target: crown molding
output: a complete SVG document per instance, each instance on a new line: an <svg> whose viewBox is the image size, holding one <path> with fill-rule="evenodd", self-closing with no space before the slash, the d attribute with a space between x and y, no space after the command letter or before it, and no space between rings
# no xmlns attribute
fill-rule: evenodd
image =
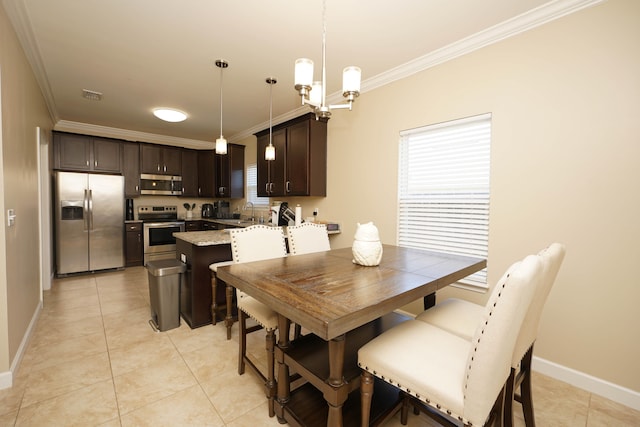
<svg viewBox="0 0 640 427"><path fill-rule="evenodd" d="M130 130L92 124L64 120L60 120L54 125L54 130L59 131L84 134L120 139L137 142L145 142L196 149L214 149L215 142L190 139L170 136Z"/></svg>
<svg viewBox="0 0 640 427"><path fill-rule="evenodd" d="M607 0L553 0L546 4L463 39L363 81L361 85L361 93L370 91L485 47L578 11L601 3ZM86 133L123 139L204 149L211 148L212 142L180 138L68 121L60 120L51 89L42 61L39 49L31 28L24 0L1 0L12 23L39 85L56 129L79 133ZM266 121L233 135L229 138L230 142L241 140L269 126L270 122ZM308 108L303 106L274 118L274 125L308 112ZM341 93L337 92L328 96L327 100L332 102L342 100Z"/></svg>
<svg viewBox="0 0 640 427"><path fill-rule="evenodd" d="M462 56L498 42L530 30L583 9L594 6L607 0L555 0L486 29L480 32L420 57L366 80L361 83L361 93L372 90Z"/></svg>

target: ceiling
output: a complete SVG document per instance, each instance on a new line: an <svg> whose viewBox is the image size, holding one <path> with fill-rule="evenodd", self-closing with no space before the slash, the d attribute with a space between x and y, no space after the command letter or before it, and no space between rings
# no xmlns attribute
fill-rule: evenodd
<svg viewBox="0 0 640 427"><path fill-rule="evenodd" d="M2 0L35 73L58 130L87 130L98 134L202 148L220 135L220 69L213 64L217 58L230 62L223 76L223 134L231 141L268 127L269 111L269 86L264 80L274 76L278 82L273 88L273 116L276 123L308 111L300 106L300 98L294 88L293 71L295 58L304 57L314 59L316 79L320 79L323 5L322 0L134 0ZM342 68L357 64L362 70L362 93L435 64L536 26L585 6L586 0L439 0L399 0L392 2L367 2L352 0L329 0L325 2L328 98L339 98ZM176 108L187 113L189 119L180 123L164 123L151 114L152 109L160 106ZM101 102L82 98L82 89L103 93Z"/></svg>

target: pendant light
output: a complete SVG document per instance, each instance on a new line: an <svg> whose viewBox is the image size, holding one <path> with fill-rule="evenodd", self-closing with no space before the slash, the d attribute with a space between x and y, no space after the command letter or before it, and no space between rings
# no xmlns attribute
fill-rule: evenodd
<svg viewBox="0 0 640 427"><path fill-rule="evenodd" d="M275 148L272 143L272 91L273 85L277 83L276 79L272 77L268 77L265 82L270 85L270 103L269 134L269 145L265 149L265 160L270 161L275 160Z"/></svg>
<svg viewBox="0 0 640 427"><path fill-rule="evenodd" d="M215 65L220 68L220 138L216 139L215 148L216 154L227 154L227 141L224 137L222 131L222 113L223 111L222 106L223 106L222 102L223 98L222 94L223 82L223 69L227 68L229 64L226 60L219 59L215 61Z"/></svg>
<svg viewBox="0 0 640 427"><path fill-rule="evenodd" d="M295 61L295 70L294 75L295 87L302 99L302 105L307 104L311 106L315 113L317 118L326 118L330 117L332 109L347 109L351 110L353 103L360 93L361 69L355 66L349 66L343 69L343 95L347 102L333 105L326 105L326 92L327 88L326 79L326 0L323 0L323 7L322 59L322 81L313 81L313 61L306 58L300 58Z"/></svg>

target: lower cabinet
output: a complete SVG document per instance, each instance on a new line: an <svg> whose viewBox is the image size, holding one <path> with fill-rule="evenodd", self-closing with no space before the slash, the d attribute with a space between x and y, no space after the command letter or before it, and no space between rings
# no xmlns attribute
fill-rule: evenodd
<svg viewBox="0 0 640 427"><path fill-rule="evenodd" d="M139 266L143 265L144 248L143 237L143 228L142 223L125 223L125 267Z"/></svg>
<svg viewBox="0 0 640 427"><path fill-rule="evenodd" d="M180 312L182 317L192 329L212 323L211 307L212 303L212 294L209 265L216 262L232 260L231 244L224 244L204 246L197 246L180 239L176 239L176 246L178 260L183 254L186 267L180 293ZM226 304L226 286L218 286L216 298L219 305Z"/></svg>

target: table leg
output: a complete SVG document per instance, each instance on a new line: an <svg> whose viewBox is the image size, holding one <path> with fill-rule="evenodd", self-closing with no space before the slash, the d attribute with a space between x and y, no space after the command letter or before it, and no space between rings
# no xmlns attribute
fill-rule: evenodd
<svg viewBox="0 0 640 427"><path fill-rule="evenodd" d="M289 347L290 341L289 333L290 327L290 320L278 313L278 343L275 351L275 355L278 366L277 387L277 402L275 406L275 413L280 424L285 424L284 409L289 401L290 395L290 385L289 368L284 361L284 356L286 351Z"/></svg>
<svg viewBox="0 0 640 427"><path fill-rule="evenodd" d="M225 324L227 331L227 340L230 340L231 336L231 332L233 323L233 301L234 287L228 284L226 286L226 311Z"/></svg>
<svg viewBox="0 0 640 427"><path fill-rule="evenodd" d="M335 401L328 401L328 412L327 427L343 427L342 407L348 396L348 390L346 390L343 374L344 370L345 342L345 335L341 335L329 341L329 373L328 384L336 390Z"/></svg>
<svg viewBox="0 0 640 427"><path fill-rule="evenodd" d="M426 310L436 305L436 294L435 292L430 294L423 297L423 302L424 310Z"/></svg>

